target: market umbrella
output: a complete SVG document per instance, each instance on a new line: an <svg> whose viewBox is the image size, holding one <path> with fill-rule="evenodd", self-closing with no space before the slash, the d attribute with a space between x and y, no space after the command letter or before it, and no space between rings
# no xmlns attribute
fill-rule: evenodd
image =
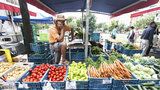
<svg viewBox="0 0 160 90"><path fill-rule="evenodd" d="M55 15L55 11L56 13L69 12L74 12L83 10L87 12L87 17L88 15L90 10L95 11L107 13L113 16L113 17L126 13L142 8L146 7L153 4L157 3L160 0L25 0L29 3L49 13L53 15ZM87 42L88 44L88 38L89 20L90 19L86 18L86 33L85 50L85 57L87 57L88 49Z"/></svg>
<svg viewBox="0 0 160 90"><path fill-rule="evenodd" d="M30 16L30 22L33 24L39 23L46 24L53 24L53 18L50 16L45 16L40 13L39 14L38 13L36 17ZM22 22L22 16L21 15L19 16L14 16L13 18L14 20L12 21L17 22Z"/></svg>

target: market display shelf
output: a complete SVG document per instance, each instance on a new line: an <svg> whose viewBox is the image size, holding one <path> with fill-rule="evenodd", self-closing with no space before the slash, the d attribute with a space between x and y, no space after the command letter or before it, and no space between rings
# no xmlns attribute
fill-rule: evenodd
<svg viewBox="0 0 160 90"><path fill-rule="evenodd" d="M27 76L31 74L29 71L24 74L16 83L17 90L26 90L24 89L29 90L42 90L42 88L41 83L43 79L46 75L48 71L48 69L40 80L39 82L23 82L22 80L27 77ZM29 88L19 88L20 85L24 85L28 87ZM33 69L37 66L35 65L31 68Z"/></svg>
<svg viewBox="0 0 160 90"><path fill-rule="evenodd" d="M55 82L52 81L52 82L51 81L48 81L48 74L50 69L47 71L45 75L44 75L44 78L42 79L41 86L44 86L48 82L48 83L51 83L51 85L53 89L58 89L59 90L59 89L65 89L65 86L66 86L67 73L68 74L68 66L66 65L66 74L65 77L63 81L55 81ZM64 65L57 65L57 64L54 64L54 66L59 67ZM47 82L46 81L47 81Z"/></svg>

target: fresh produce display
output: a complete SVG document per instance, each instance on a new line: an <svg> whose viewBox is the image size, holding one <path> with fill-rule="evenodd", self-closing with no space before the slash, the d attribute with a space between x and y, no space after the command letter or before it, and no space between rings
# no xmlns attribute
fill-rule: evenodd
<svg viewBox="0 0 160 90"><path fill-rule="evenodd" d="M1 62L0 65L0 75L1 77L3 73L10 69L13 65L13 63Z"/></svg>
<svg viewBox="0 0 160 90"><path fill-rule="evenodd" d="M48 76L49 81L54 81L52 82L57 81L64 81L64 79L66 75L66 70L67 70L66 66L61 66L55 67L57 66L51 66L49 71Z"/></svg>
<svg viewBox="0 0 160 90"><path fill-rule="evenodd" d="M126 49L134 50L138 50L139 48L133 45L129 44L125 44L122 46Z"/></svg>
<svg viewBox="0 0 160 90"><path fill-rule="evenodd" d="M7 81L14 81L21 77L24 73L30 69L30 67L28 66L14 66L12 71L8 73L4 76Z"/></svg>
<svg viewBox="0 0 160 90"><path fill-rule="evenodd" d="M139 54L134 54L132 60L133 62L138 63L145 65L147 64L150 65L156 64L160 65L160 60L155 58L154 56L148 57L150 56L146 57L143 57Z"/></svg>
<svg viewBox="0 0 160 90"><path fill-rule="evenodd" d="M95 64L90 64L88 67L88 72L91 77L100 78L107 78L112 77L116 79L129 79L131 78L131 74L128 70L120 61L116 60L113 61L112 59L112 61L108 60L108 61L103 59L103 57L99 57L101 60L98 62L102 61L101 62L98 68L93 65L97 65ZM90 60L89 58L90 62L93 62Z"/></svg>
<svg viewBox="0 0 160 90"><path fill-rule="evenodd" d="M103 54L103 50L97 46L93 46L91 49L92 54L95 55Z"/></svg>
<svg viewBox="0 0 160 90"><path fill-rule="evenodd" d="M70 65L69 67L68 74L68 80L81 81L87 81L88 79L87 71L86 64L81 62L77 63L73 61Z"/></svg>
<svg viewBox="0 0 160 90"><path fill-rule="evenodd" d="M29 70L30 74L31 75L29 75L21 81L26 82L36 82L40 81L43 76L48 69L49 69L50 65L48 64L42 64L37 66L33 69L31 69Z"/></svg>
<svg viewBox="0 0 160 90"><path fill-rule="evenodd" d="M156 85L153 83L144 83L140 85L128 85L126 86L128 90L160 90L160 86Z"/></svg>
<svg viewBox="0 0 160 90"><path fill-rule="evenodd" d="M117 52L113 51L109 54L109 58L108 62L112 63L117 59L121 59L122 58L122 54L121 54Z"/></svg>
<svg viewBox="0 0 160 90"><path fill-rule="evenodd" d="M152 68L146 67L142 65L139 64L135 65L134 66L131 62L127 62L123 64L131 71L131 72L135 74L138 79L158 79L158 76Z"/></svg>

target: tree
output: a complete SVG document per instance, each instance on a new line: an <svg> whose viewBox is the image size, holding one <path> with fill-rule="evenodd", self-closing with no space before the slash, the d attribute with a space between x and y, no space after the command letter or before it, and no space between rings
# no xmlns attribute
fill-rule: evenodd
<svg viewBox="0 0 160 90"><path fill-rule="evenodd" d="M108 28L110 32L111 31L116 27L114 26L118 25L118 21L113 20L112 22L111 20L111 25L110 23Z"/></svg>
<svg viewBox="0 0 160 90"><path fill-rule="evenodd" d="M137 28L143 28L149 25L150 22L154 21L155 16L153 15L150 15L142 17L136 21L133 25Z"/></svg>

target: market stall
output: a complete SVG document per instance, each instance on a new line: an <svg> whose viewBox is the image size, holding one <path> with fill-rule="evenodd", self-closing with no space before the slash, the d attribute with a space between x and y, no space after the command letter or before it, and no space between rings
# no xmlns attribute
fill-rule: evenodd
<svg viewBox="0 0 160 90"><path fill-rule="evenodd" d="M71 45L75 43L73 42L69 43L69 49L73 48L79 45L84 48L84 44L87 51L86 51L81 54L78 50L69 50L69 60L71 60L73 52L73 56L74 60L77 57L83 58L85 53L87 55L83 61L73 60L67 65L62 65L48 64L50 54L48 53L49 49L42 43L31 44L31 48L33 52L40 53L35 55L37 58L32 57L31 59L35 60L33 65L25 64L20 65L16 64L10 67L6 67L6 68L2 74L3 83L7 82L8 83L12 81L12 85L19 90L29 89L30 90L46 90L63 89L61 90L68 89L80 89L84 90L87 89L94 90L92 89L99 90L130 90L138 88L137 90L146 90L149 88L154 88L156 90L160 90L160 81L159 76L160 72L159 61L160 59L156 59L153 57L143 57L138 54L126 55L119 53L122 48L126 53L126 49L131 49L135 50L138 49L132 46L124 45L114 47L118 49L110 52L103 52L100 48L94 47L91 51L92 55L88 54L89 50L88 49L88 38L85 43L77 41L78 45ZM128 7L116 7L115 11L112 7L110 12L115 16L120 14L125 13L123 10L132 11L134 6L135 7L140 4L142 5L141 8L149 4L154 3L149 0L147 2L136 0L129 0L125 5L123 1L119 1L119 2ZM86 0L79 0L65 3L64 0L54 1L62 8L56 7L57 11L66 11L62 7L64 3L64 6L78 5L73 10L77 10L79 4ZM102 8L95 8L95 6L102 5L103 7L105 1L99 2L87 0L87 12L89 13L89 8L96 10ZM38 1L38 0L29 0L27 1L33 4L36 2L36 7L39 4L42 6L48 2L45 0ZM88 34L87 34L89 26L86 23L86 39ZM89 3L92 3L94 7L89 7ZM52 6L48 5L48 7L45 5L45 9ZM120 13L118 9L122 9L122 13ZM117 43L117 41L109 39L113 42ZM48 11L53 14L51 9ZM116 3L117 6L116 0L111 4ZM66 10L70 10L70 8L66 8ZM13 74L17 74L14 78ZM97 56L96 59L92 56ZM45 3L41 5L40 3ZM154 4L157 1L155 0ZM110 3L113 1L111 0ZM130 9L128 10L129 6ZM61 4L63 2L61 7ZM88 23L88 18L87 21ZM157 65L152 65L155 64Z"/></svg>

